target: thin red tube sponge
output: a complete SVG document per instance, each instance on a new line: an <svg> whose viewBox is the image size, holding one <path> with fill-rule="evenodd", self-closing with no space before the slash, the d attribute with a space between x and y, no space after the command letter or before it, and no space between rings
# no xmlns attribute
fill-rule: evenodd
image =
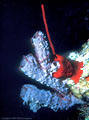
<svg viewBox="0 0 89 120"><path fill-rule="evenodd" d="M62 56L58 55L57 54L54 60L54 61L58 61L60 65L60 67L57 71L52 74L54 76L52 77L59 78L65 78L69 77L73 80L74 80L75 83L78 83L81 76L83 72L81 69L83 66L83 62L73 61L70 62L69 60Z"/></svg>
<svg viewBox="0 0 89 120"><path fill-rule="evenodd" d="M50 45L50 46L52 50L54 56L55 54L55 50L53 45L51 39L49 32L47 23L46 18L44 6L45 5L41 4L42 14L45 27L45 28L47 35Z"/></svg>

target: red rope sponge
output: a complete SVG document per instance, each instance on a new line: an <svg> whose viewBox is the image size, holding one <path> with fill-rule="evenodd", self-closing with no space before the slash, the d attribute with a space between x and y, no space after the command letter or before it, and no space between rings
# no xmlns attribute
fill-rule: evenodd
<svg viewBox="0 0 89 120"><path fill-rule="evenodd" d="M53 45L51 39L49 32L47 23L45 13L44 5L42 4L41 3L42 14L45 27L45 28L47 35L50 45L50 46L52 50L54 56L55 54L55 50Z"/></svg>

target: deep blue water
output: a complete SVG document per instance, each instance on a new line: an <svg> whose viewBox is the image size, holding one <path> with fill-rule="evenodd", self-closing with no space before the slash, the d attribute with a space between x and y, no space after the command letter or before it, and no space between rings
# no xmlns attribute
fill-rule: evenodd
<svg viewBox="0 0 89 120"><path fill-rule="evenodd" d="M71 108L70 110L66 112L67 111L59 111L56 113L49 109L45 108L41 109L36 114L29 110L27 106L23 106L21 100L19 96L21 86L27 83L30 83L35 84L30 81L31 80L22 74L24 73L20 73L18 67L23 55L25 55L31 52L32 52L31 44L30 43L30 39L37 30L42 30L45 34L45 30L41 13L40 3L41 4L40 0L35 1L31 0L21 0L23 1L17 0L1 0L0 3L0 21L1 25L0 30L1 36L0 45L0 63L1 67L0 78L1 91L0 98L0 118L3 117L29 117L33 119L35 118L39 120L40 119L44 118L45 119L49 119L53 118L60 120L76 120L78 116L78 112L75 107ZM88 39L89 31L89 27L88 23L89 19L89 13L88 2L61 2L57 3L53 1L46 0L45 4L45 8L48 26L52 41L54 45L56 53L63 54L66 52L71 51L78 50L83 43Z"/></svg>

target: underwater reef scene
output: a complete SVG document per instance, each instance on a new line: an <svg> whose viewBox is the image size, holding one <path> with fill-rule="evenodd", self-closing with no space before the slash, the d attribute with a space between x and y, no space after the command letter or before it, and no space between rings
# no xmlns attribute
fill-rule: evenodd
<svg viewBox="0 0 89 120"><path fill-rule="evenodd" d="M1 35L0 44L0 61L1 59L0 83L1 92L0 97L0 119L6 119L10 120L15 119L19 119L26 120L24 119L33 120L89 120L89 1L79 1L71 0L73 1L53 0L20 0L0 0L0 21L1 25L0 30Z"/></svg>
<svg viewBox="0 0 89 120"><path fill-rule="evenodd" d="M22 86L20 96L22 98L23 102L24 105L28 105L30 110L34 111L32 112L36 112L42 107L47 107L51 109L56 112L56 111L61 110L67 110L71 107L77 104L80 105L80 108L78 108L79 110L84 109L85 113L83 111L82 115L86 116L87 119L89 116L89 70L89 39L83 46L82 44L81 50L77 51L70 52L68 56L62 56L58 55L54 56L52 53L52 51L49 45L49 43L46 37L41 31L37 31L33 36L31 39L32 46L34 50L34 54L29 53L28 55L23 56L23 58L20 64L20 70L26 75L35 81L36 81L43 85L48 87L49 89L50 90L44 89L46 88L42 89L37 88L37 86L29 84L26 84ZM85 106L87 107L82 107Z"/></svg>
<svg viewBox="0 0 89 120"><path fill-rule="evenodd" d="M32 46L33 52L23 56L21 63L19 68L22 72L33 80L37 82L41 85L46 86L41 89L34 85L28 83L28 84L23 85L21 89L20 96L23 101L23 105L28 105L30 110L31 110L35 113L36 112L40 109L45 107L51 109L55 112L60 111L66 111L70 109L72 107L76 105L80 106L76 108L80 111L79 118L80 119L82 119L82 116L85 120L89 119L89 38L86 43L83 44L79 50L72 51L67 53L67 55L63 54L64 55L56 54L49 32L46 18L44 5L42 2L41 7L42 13L46 34L45 34L41 31L40 30L36 32L30 40ZM48 89L44 88L47 87Z"/></svg>

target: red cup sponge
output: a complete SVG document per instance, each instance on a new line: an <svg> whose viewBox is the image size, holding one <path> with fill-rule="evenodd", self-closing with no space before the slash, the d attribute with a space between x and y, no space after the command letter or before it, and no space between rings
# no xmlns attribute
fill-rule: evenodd
<svg viewBox="0 0 89 120"><path fill-rule="evenodd" d="M54 76L52 77L59 78L66 78L70 77L75 83L78 83L81 76L83 72L84 71L80 69L83 67L83 62L74 61L70 61L64 57L59 55L56 55L56 59L55 57L54 61L58 61L60 65L60 67L57 71L52 74Z"/></svg>

